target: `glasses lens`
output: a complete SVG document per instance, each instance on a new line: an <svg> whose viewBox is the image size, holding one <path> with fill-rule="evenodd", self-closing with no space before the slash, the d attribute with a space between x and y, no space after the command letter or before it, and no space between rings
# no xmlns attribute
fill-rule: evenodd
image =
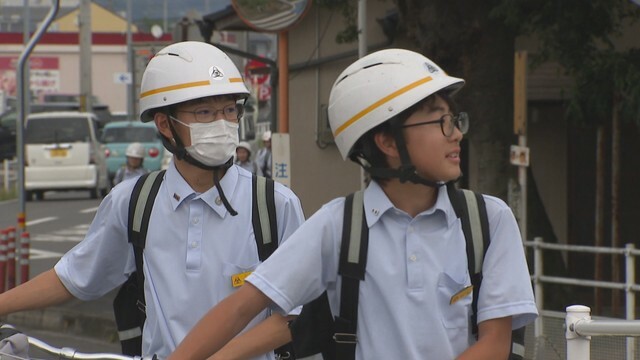
<svg viewBox="0 0 640 360"><path fill-rule="evenodd" d="M232 104L234 105L228 105L223 108L224 118L227 120L236 120L238 117L238 110L236 104Z"/></svg>
<svg viewBox="0 0 640 360"><path fill-rule="evenodd" d="M467 113L465 112L460 112L456 117L455 122L455 126L460 130L463 135L467 133L469 129L469 117Z"/></svg>
<svg viewBox="0 0 640 360"><path fill-rule="evenodd" d="M445 137L449 137L453 134L454 126L454 120L455 122L453 115L449 114L446 114L441 117L441 123L440 121L442 133Z"/></svg>

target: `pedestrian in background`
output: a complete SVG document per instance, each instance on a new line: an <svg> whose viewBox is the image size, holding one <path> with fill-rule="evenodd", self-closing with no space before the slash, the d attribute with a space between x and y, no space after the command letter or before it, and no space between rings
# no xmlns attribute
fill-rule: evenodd
<svg viewBox="0 0 640 360"><path fill-rule="evenodd" d="M464 80L449 76L435 63L418 53L399 49L387 49L363 57L344 70L332 87L328 108L330 124L343 159L351 159L371 174L372 180L363 193L363 215L368 233L367 254L354 255L351 247L341 251L345 198L338 198L326 204L305 222L278 251L248 276L240 290L221 302L195 326L169 359L201 359L215 353L259 311L267 307L285 313L297 306L308 303L326 292L330 306L326 317L338 331L327 337L335 347L337 342L354 344L354 359L503 359L509 356L512 331L534 321L537 311L519 229L510 208L500 199L484 194L491 242L483 262L481 289L471 287L464 234L445 185L461 176L460 143L468 128L469 120L465 113L457 113L451 97L464 85ZM339 327L344 324L340 294L345 277L338 275L338 266L342 268L341 255L349 259L345 268L355 263L349 257L366 256L368 260L362 282L358 280L356 333L342 332ZM471 334L471 302L477 290L479 295L477 310L478 339Z"/></svg>
<svg viewBox="0 0 640 360"><path fill-rule="evenodd" d="M212 45L202 42L188 41L172 44L158 51L148 64L142 77L140 96L141 121L155 123L165 146L174 156L160 184L149 219L143 256L145 308L146 319L142 333L142 354L166 358L207 310L239 288L233 286L260 263L252 223L252 175L233 164L243 103L249 95L239 70L225 53ZM128 241L128 217L131 195L136 181L127 181L114 188L101 203L85 239L64 255L54 267L31 280L0 295L0 316L15 312L46 307L73 299L90 300L103 296L123 284L136 269L133 246ZM240 338L248 337L238 355L263 360L274 360L273 348L288 334L287 317L265 311L256 317ZM278 237L270 240L281 244L304 220L300 201L290 189L278 183L273 183Z"/></svg>
<svg viewBox="0 0 640 360"><path fill-rule="evenodd" d="M268 178L272 178L272 161L271 138L272 134L271 131L265 131L262 136L263 147L258 151L256 161L264 177Z"/></svg>
<svg viewBox="0 0 640 360"><path fill-rule="evenodd" d="M148 171L143 165L145 150L144 146L141 143L136 142L129 144L125 152L126 160L125 164L117 170L112 184L115 185L127 179L134 178L148 173Z"/></svg>
<svg viewBox="0 0 640 360"><path fill-rule="evenodd" d="M235 164L244 169L256 175L262 175L262 173L256 162L251 160L251 145L247 142L241 141L243 142L239 142L238 146L236 149L236 159Z"/></svg>

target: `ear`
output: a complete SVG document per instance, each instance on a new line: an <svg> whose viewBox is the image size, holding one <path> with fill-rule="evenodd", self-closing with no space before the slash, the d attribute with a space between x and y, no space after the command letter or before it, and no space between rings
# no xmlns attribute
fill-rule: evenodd
<svg viewBox="0 0 640 360"><path fill-rule="evenodd" d="M173 135L171 131L169 122L170 120L167 114L160 112L156 112L154 115L154 121L158 130L160 133L162 135L169 139L173 139Z"/></svg>
<svg viewBox="0 0 640 360"><path fill-rule="evenodd" d="M395 138L390 134L383 132L379 132L374 135L374 141L377 147L389 158L399 158L399 154L396 143Z"/></svg>

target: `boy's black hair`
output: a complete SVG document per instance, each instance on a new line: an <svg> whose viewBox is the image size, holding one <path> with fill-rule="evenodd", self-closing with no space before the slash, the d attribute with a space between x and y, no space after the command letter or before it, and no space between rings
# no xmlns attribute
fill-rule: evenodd
<svg viewBox="0 0 640 360"><path fill-rule="evenodd" d="M380 124L366 132L356 143L350 157L351 160L359 164L365 159L367 165L373 168L389 168L386 156L377 146L374 139L375 135L379 133L384 133L393 137L392 128L392 124L403 124L413 114L420 109L433 103L437 96L443 99L449 106L452 113L457 112L457 106L451 97L448 92L438 92L427 97L403 111L387 121ZM389 179L384 179L374 175L366 174L379 183L383 183Z"/></svg>

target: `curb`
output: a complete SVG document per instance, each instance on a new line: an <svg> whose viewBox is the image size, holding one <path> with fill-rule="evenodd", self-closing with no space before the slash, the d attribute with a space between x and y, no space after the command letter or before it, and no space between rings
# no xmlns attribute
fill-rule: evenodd
<svg viewBox="0 0 640 360"><path fill-rule="evenodd" d="M34 310L15 313L5 317L5 322L14 326L19 329L22 327L32 328L92 338L109 342L115 342L119 341L114 320L102 317L97 317L79 313L63 308L49 308L41 310Z"/></svg>
<svg viewBox="0 0 640 360"><path fill-rule="evenodd" d="M3 322L10 324L19 329L23 327L91 338L112 343L119 342L112 306L112 302L117 290L93 301L83 301L75 299L61 305L9 314L3 317Z"/></svg>

